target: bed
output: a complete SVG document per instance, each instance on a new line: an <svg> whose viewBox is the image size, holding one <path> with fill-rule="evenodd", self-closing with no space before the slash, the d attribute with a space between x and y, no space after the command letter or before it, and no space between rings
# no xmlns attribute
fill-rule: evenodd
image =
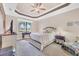
<svg viewBox="0 0 79 59"><path fill-rule="evenodd" d="M52 27L48 26L50 27L47 27L43 28L43 32L39 33L31 33L30 35L32 40L31 43L33 45L41 50L45 49L43 48L45 47L52 43L52 41L53 43L55 38L54 35L55 37L55 32L56 28Z"/></svg>
<svg viewBox="0 0 79 59"><path fill-rule="evenodd" d="M52 43L53 41L54 43L54 33L31 33L30 35L32 40L31 43L32 44L36 47L40 49L41 50L45 49L43 48L45 47ZM39 44L40 44L40 45L39 46Z"/></svg>
<svg viewBox="0 0 79 59"><path fill-rule="evenodd" d="M30 34L31 40L32 38L31 44L38 48L42 51L44 48L45 47L52 43L53 41L54 43L55 37L56 32L55 34L56 28L52 27L48 26L50 27L47 27L43 28L43 32L39 33L32 33Z"/></svg>

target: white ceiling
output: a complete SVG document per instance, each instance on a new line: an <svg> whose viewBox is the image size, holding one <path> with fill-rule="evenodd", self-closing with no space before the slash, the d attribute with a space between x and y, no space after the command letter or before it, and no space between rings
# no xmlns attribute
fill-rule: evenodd
<svg viewBox="0 0 79 59"><path fill-rule="evenodd" d="M52 8L53 8L61 3L42 3L46 9L47 10L41 10L40 13L35 12L31 12L31 10L33 10L32 4L33 5L32 3L20 3L22 4L18 3L17 6L17 8L15 8L21 12L21 13L26 14L32 16L38 16L44 13Z"/></svg>
<svg viewBox="0 0 79 59"><path fill-rule="evenodd" d="M44 16L37 18L32 18L23 16L16 13L15 14L15 9L20 11L21 13L26 14L32 16L37 16L42 14L50 10L55 8L56 7L63 4L59 3L44 3L44 4L46 8L46 10L45 11L41 11L41 13L39 14L34 12L30 12L30 10L32 10L31 4L33 3L3 3L4 9L6 15L9 15L17 17L21 17L26 18L32 20L43 19L44 18L53 16L59 14L69 11L75 9L79 8L79 4L75 3L73 3L66 7L61 9L54 12L52 12Z"/></svg>

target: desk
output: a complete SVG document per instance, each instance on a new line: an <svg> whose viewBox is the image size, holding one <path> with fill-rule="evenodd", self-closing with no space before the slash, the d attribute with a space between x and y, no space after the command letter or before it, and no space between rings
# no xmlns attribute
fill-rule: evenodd
<svg viewBox="0 0 79 59"><path fill-rule="evenodd" d="M25 37L26 34L30 39L30 34L31 32L27 33L22 33L22 38L26 38Z"/></svg>

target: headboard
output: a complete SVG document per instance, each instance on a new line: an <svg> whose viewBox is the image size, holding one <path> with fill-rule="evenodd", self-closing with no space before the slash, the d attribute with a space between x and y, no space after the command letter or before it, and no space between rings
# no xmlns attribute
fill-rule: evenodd
<svg viewBox="0 0 79 59"><path fill-rule="evenodd" d="M49 33L56 30L56 28L54 27L45 27L44 29L43 27L44 33Z"/></svg>

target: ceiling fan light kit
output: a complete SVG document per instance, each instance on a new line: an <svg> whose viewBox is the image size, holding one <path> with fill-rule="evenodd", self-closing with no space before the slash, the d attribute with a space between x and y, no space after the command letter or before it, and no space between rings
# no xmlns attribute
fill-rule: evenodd
<svg viewBox="0 0 79 59"><path fill-rule="evenodd" d="M31 12L35 12L40 13L42 11L46 10L46 9L42 3L34 3L32 6L33 10L32 8Z"/></svg>

